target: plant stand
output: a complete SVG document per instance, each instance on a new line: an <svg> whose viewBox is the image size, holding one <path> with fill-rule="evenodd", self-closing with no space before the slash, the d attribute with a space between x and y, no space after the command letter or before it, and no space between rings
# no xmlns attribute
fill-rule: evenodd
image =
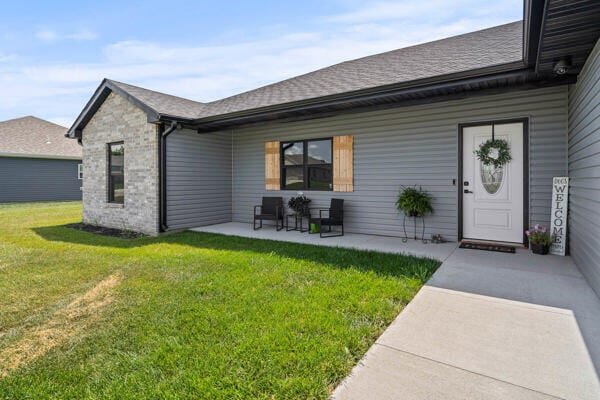
<svg viewBox="0 0 600 400"><path fill-rule="evenodd" d="M427 244L428 240L424 238L425 226L425 221L423 216L417 216L407 217L405 214L403 217L403 225L404 237L402 238L402 242L405 243L408 241L408 236L406 228L406 221L408 218L412 218L414 223L414 240L421 240L422 243ZM421 236L419 239L417 236L417 219L420 219L422 228L421 232Z"/></svg>

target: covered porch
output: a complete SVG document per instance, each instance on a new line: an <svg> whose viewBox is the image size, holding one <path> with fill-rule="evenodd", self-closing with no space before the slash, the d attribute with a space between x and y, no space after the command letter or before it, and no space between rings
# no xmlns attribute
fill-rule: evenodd
<svg viewBox="0 0 600 400"><path fill-rule="evenodd" d="M403 237L403 218L396 205L400 191L415 186L429 194L433 211L425 217L425 239L437 234L449 242L456 242L463 238L523 243L523 231L536 224L549 226L550 220L552 177L566 176L567 154L566 146L567 114L564 104L568 89L563 86L359 113L261 126L247 126L224 131L199 134L191 129L181 129L168 136L164 211L162 215L167 229L172 231L222 223L252 223L253 207L264 197L282 197L285 204L301 190L311 201L310 208L328 208L332 199L344 199L344 225L348 233L397 237ZM504 174L506 183L488 197L510 201L509 214L495 218L483 218L483 222L466 220L479 205L462 201L473 197L470 193L485 194L478 171L464 168L467 155L476 160L472 150L480 144L473 138L461 146L463 136L469 134L484 141L492 138L495 134L513 144L514 169ZM309 172L315 169L313 160L322 157L320 169L333 168L324 187L313 188ZM486 225L496 226L503 223L512 229L510 237L499 237L493 232L470 232L466 227ZM305 156L297 166L295 154L286 154L290 145ZM309 150L323 142L328 142L327 151ZM493 209L482 217L499 213ZM401 241L391 239L394 248ZM352 242L352 236L339 241Z"/></svg>

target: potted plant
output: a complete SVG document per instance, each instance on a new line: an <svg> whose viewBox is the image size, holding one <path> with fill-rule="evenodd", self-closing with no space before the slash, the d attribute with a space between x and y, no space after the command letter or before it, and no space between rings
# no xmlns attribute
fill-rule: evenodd
<svg viewBox="0 0 600 400"><path fill-rule="evenodd" d="M288 202L288 207L292 210L299 216L305 216L309 214L309 206L312 201L303 194L300 191L296 197L291 197Z"/></svg>
<svg viewBox="0 0 600 400"><path fill-rule="evenodd" d="M431 198L427 192L420 187L418 189L415 185L414 187L407 187L400 193L396 204L397 208L407 216L412 217L422 217L429 213L433 213L433 208L431 204Z"/></svg>
<svg viewBox="0 0 600 400"><path fill-rule="evenodd" d="M526 230L525 232L529 239L529 241L533 253L543 255L548 254L550 246L553 240L552 236L547 232L547 227L536 224L533 229Z"/></svg>

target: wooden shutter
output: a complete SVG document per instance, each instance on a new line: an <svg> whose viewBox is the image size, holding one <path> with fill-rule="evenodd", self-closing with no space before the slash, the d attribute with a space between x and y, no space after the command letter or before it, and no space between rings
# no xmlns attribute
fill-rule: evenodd
<svg viewBox="0 0 600 400"><path fill-rule="evenodd" d="M337 192L353 192L353 136L349 135L350 136L334 136L333 141L333 189Z"/></svg>
<svg viewBox="0 0 600 400"><path fill-rule="evenodd" d="M265 142L265 190L280 190L280 144L279 140L274 142Z"/></svg>

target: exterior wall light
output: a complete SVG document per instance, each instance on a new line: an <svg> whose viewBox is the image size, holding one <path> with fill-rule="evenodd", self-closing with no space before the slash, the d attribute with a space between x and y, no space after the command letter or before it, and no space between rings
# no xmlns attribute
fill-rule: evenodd
<svg viewBox="0 0 600 400"><path fill-rule="evenodd" d="M567 59L563 58L558 61L554 66L553 70L555 74L560 75L564 75L568 73L571 66L570 62Z"/></svg>

